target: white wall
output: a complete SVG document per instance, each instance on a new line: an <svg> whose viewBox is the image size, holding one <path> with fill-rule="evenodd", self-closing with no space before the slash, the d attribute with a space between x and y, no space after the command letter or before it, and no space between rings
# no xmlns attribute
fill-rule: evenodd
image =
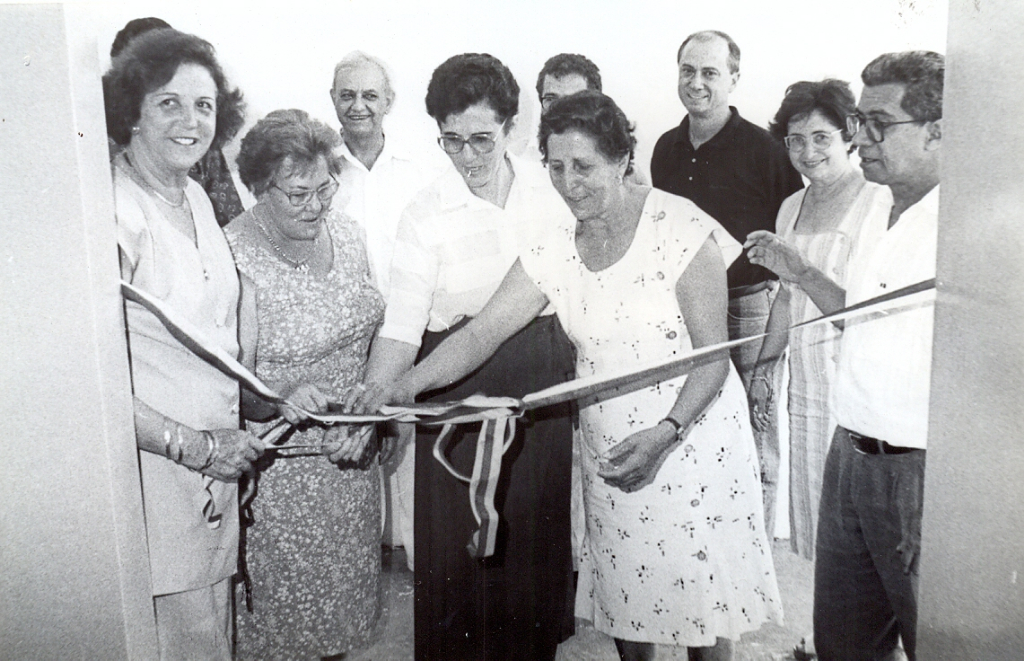
<svg viewBox="0 0 1024 661"><path fill-rule="evenodd" d="M749 120L765 126L777 108L787 85L799 80L839 77L857 83L862 66L882 52L918 48L945 51L946 5L942 0L726 0L707 2L638 0L631 2L602 0L434 1L391 0L287 1L243 3L185 2L148 1L81 4L104 62L116 31L132 18L154 15L212 42L233 82L245 92L254 119L280 107L299 107L337 126L328 94L334 63L349 50L360 49L384 58L395 72L398 101L386 127L389 133L431 148L437 130L424 111L423 99L431 71L448 56L467 51L489 52L505 62L514 73L527 101L520 117L521 145L535 133L539 107L533 85L545 59L562 51L586 54L600 67L606 90L637 125L639 167L646 172L656 137L680 121L684 113L675 91L675 52L684 36L699 29L720 29L729 33L742 48L741 81L732 101Z"/></svg>

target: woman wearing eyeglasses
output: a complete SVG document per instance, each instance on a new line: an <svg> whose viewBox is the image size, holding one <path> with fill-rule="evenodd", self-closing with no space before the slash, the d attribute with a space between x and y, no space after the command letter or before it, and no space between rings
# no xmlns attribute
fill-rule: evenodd
<svg viewBox="0 0 1024 661"><path fill-rule="evenodd" d="M240 177L259 202L232 221L224 230L243 279L243 296L254 296L258 327L255 358L256 375L291 400L311 410L322 410L328 401L363 379L369 345L383 315L383 302L371 281L362 233L354 221L330 209L339 166L331 154L341 140L336 132L300 110L276 110L257 123L242 140L238 161ZM250 527L244 530L248 596L240 588L236 601L239 659L319 658L343 654L374 642L380 618L380 480L370 444L363 441L369 427L307 425L294 431L284 444L308 446L297 450L269 451L257 466L259 471ZM255 401L246 401L244 411L252 419L265 419L273 412ZM259 434L271 423L252 425Z"/></svg>
<svg viewBox="0 0 1024 661"><path fill-rule="evenodd" d="M801 81L790 86L769 130L785 143L793 165L811 184L784 201L777 218L777 235L757 231L748 237L747 246L765 246L781 240L797 251L806 261L843 286L845 281L847 262L864 217L875 204L890 204L888 188L867 182L849 158L853 133L847 127L847 117L856 111L855 99L847 82L831 79L818 82ZM768 331L783 331L765 340L758 365L774 364L790 341L790 370L789 403L791 452L790 504L791 548L808 559L813 559L817 516L825 458L835 425L830 413L829 392L834 377L840 331L830 324L810 327L786 334L785 327L821 316L821 312L802 290L784 284L770 313ZM769 379L758 377L758 367L751 388L751 401L757 411L765 411L774 394ZM755 249L750 261L757 260Z"/></svg>
<svg viewBox="0 0 1024 661"><path fill-rule="evenodd" d="M430 455L438 429L424 426L417 429L415 491L415 631L417 660L490 659L553 659L558 643L572 632L571 583L572 564L569 519L572 430L566 406L519 420L515 439L505 456L495 500L501 522L495 555L478 561L465 548L475 528L467 490ZM446 337L480 312L518 256L518 235L527 221L568 212L540 166L514 157L507 150L518 107L519 88L510 71L497 59L487 54L465 54L452 57L434 71L426 96L427 111L438 123L441 145L454 166L412 199L400 221L391 272L391 288L384 324L372 350L367 383L390 383L430 352ZM518 397L565 380L573 371L570 346L556 318L548 314L510 339L494 357L471 376L428 394L426 400L451 400L477 393ZM449 446L451 463L464 474L472 474L478 429L461 425Z"/></svg>

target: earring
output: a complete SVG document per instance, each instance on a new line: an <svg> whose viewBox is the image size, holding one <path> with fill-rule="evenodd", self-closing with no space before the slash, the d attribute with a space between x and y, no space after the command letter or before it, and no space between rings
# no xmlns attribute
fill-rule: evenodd
<svg viewBox="0 0 1024 661"><path fill-rule="evenodd" d="M140 128L137 126L133 126L131 129L131 134L136 135L140 133Z"/></svg>

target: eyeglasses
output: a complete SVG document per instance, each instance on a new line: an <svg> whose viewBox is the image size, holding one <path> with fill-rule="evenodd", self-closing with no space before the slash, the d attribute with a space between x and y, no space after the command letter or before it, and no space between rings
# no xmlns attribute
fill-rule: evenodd
<svg viewBox="0 0 1024 661"><path fill-rule="evenodd" d="M471 135L467 140L457 135L451 134L445 134L438 137L438 143L446 153L453 155L461 153L467 143L477 154L484 154L492 152L494 150L497 138L491 134L487 133L479 133Z"/></svg>
<svg viewBox="0 0 1024 661"><path fill-rule="evenodd" d="M543 109L546 110L556 101L562 96L555 94L549 93L541 97L541 104Z"/></svg>
<svg viewBox="0 0 1024 661"><path fill-rule="evenodd" d="M822 150L828 149L831 145L834 137L837 133L841 133L844 129L838 129L831 132L818 131L811 134L810 139L811 144L814 148ZM799 134L785 136L783 140L787 149L793 152L801 152L806 148L808 140L806 136Z"/></svg>
<svg viewBox="0 0 1024 661"><path fill-rule="evenodd" d="M320 202L325 204L330 202L339 187L339 183L332 177L330 182L327 183L315 190L299 192L289 192L282 189L275 184L271 183L271 187L275 188L287 196L290 204L295 207L303 207L309 204L315 196Z"/></svg>
<svg viewBox="0 0 1024 661"><path fill-rule="evenodd" d="M911 120L892 122L885 122L866 117L858 111L846 116L847 129L851 136L855 135L862 126L868 136L874 143L880 143L884 141L884 131L890 127L902 124L924 124L928 120Z"/></svg>

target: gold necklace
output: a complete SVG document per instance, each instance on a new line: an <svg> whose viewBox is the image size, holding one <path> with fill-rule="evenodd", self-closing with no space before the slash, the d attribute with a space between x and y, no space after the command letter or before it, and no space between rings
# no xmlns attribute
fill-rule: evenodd
<svg viewBox="0 0 1024 661"><path fill-rule="evenodd" d="M140 184L160 200L170 207L178 209L183 208L187 201L187 197L182 189L182 198L180 202L174 203L162 194L151 184L144 178L139 170L128 156L128 149L122 151L125 162L128 164L133 180Z"/></svg>
<svg viewBox="0 0 1024 661"><path fill-rule="evenodd" d="M289 257L275 240L270 232L256 213L255 208L253 210L253 216L259 229L279 258L288 264L295 270L301 273L308 273L309 269L309 261L314 255L320 239L320 231L313 241L313 247L309 255L300 260L295 260Z"/></svg>

